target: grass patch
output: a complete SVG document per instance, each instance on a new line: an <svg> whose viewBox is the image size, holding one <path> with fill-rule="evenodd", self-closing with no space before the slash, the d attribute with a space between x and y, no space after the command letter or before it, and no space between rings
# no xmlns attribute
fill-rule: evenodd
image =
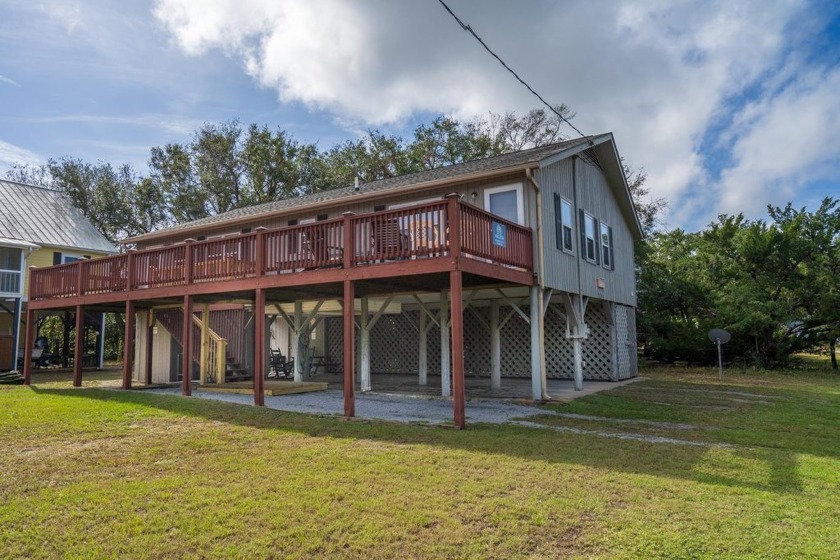
<svg viewBox="0 0 840 560"><path fill-rule="evenodd" d="M840 547L840 503L840 378L828 375L728 373L722 383L713 370L669 370L650 373L651 379L561 405L548 405L540 422L555 428L573 427L587 434L513 426L472 426L462 433L447 428L321 418L198 399L109 390L116 376L106 373L93 380L100 388L71 389L68 374L35 374L36 387L0 386L0 556L7 558L213 558L250 557L425 558L595 557L608 558L832 557ZM665 436L709 445L689 446L616 439L587 432Z"/></svg>

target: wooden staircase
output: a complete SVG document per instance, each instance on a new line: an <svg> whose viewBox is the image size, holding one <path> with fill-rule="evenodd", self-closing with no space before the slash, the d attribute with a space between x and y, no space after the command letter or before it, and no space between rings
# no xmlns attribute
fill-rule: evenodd
<svg viewBox="0 0 840 560"><path fill-rule="evenodd" d="M230 313L230 310L218 312L209 310L209 325L203 329L203 311L196 311L193 315L193 340L192 363L199 366L199 379L201 384L222 384L230 382L248 381L253 379L253 371L242 365L244 348L243 342L244 320L244 308L241 313ZM179 345L183 346L182 336L183 328L183 308L169 308L156 311L155 316L158 323L169 332L172 337ZM230 340L220 335L216 329L224 331L237 340Z"/></svg>

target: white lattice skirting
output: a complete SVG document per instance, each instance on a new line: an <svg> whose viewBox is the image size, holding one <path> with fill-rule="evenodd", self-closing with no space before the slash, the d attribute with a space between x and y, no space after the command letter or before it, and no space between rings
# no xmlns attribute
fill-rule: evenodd
<svg viewBox="0 0 840 560"><path fill-rule="evenodd" d="M609 307L591 301L587 308L585 321L590 330L589 336L582 344L584 378L590 380L625 379L636 375L635 331L634 308L616 304ZM371 331L371 372L378 373L417 374L419 366L419 311L404 310L401 314L382 316ZM573 377L572 344L566 336L566 326L562 304L551 304L545 317L545 343L547 376L554 379L568 379ZM530 343L530 326L516 314L501 328L501 374L506 377L531 377ZM465 371L469 377L490 377L490 333L484 323L475 317L474 312L483 317L488 324L491 317L489 307L483 306L464 313ZM338 360L342 360L342 319L329 317L326 321L328 353ZM431 322L427 339L428 370L430 374L440 374L440 329ZM505 317L510 308L501 305L500 316ZM613 320L608 320L605 310L612 308ZM528 306L521 308L528 314Z"/></svg>

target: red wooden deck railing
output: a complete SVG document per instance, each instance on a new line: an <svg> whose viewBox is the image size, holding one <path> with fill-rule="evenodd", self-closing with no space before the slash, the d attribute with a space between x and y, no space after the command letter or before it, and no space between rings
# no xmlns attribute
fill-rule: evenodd
<svg viewBox="0 0 840 560"><path fill-rule="evenodd" d="M258 230L251 233L222 238L127 253L114 256L31 270L29 299L39 300L231 280L238 280L260 276L336 267L355 267L375 265L379 263L458 255L530 271L533 267L532 230L459 201L453 197L446 200L398 209L361 215L348 214L341 218L271 230ZM459 235L452 235L454 225Z"/></svg>

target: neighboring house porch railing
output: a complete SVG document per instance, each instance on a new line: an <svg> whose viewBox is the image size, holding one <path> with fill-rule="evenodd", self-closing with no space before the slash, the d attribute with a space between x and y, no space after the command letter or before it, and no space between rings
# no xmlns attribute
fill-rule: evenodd
<svg viewBox="0 0 840 560"><path fill-rule="evenodd" d="M18 271L14 271L0 270L0 293L6 293L15 294L20 293L21 287L21 273Z"/></svg>
<svg viewBox="0 0 840 560"><path fill-rule="evenodd" d="M349 268L376 266L381 263L441 257L463 256L502 266L529 271L533 269L532 230L450 197L446 200L393 210L358 215L348 214L341 218L271 230L260 229L251 233L154 249L130 252L110 257L75 262L31 271L30 299L38 300L246 279L255 277L331 268ZM456 225L460 235L451 235Z"/></svg>

